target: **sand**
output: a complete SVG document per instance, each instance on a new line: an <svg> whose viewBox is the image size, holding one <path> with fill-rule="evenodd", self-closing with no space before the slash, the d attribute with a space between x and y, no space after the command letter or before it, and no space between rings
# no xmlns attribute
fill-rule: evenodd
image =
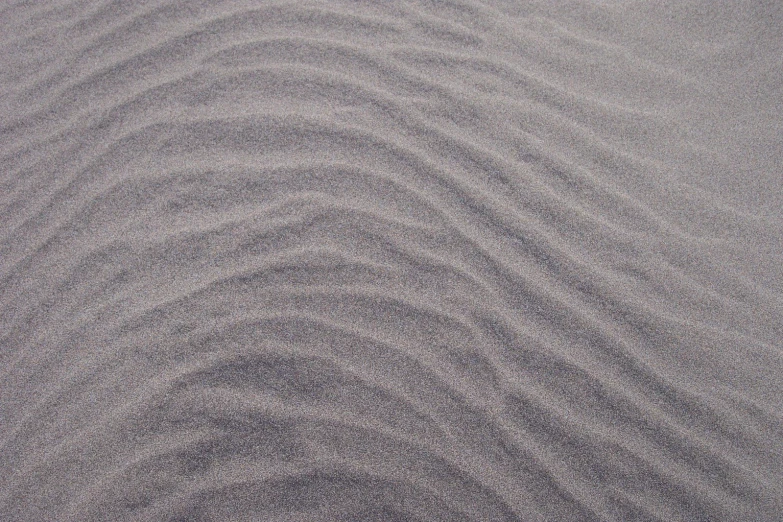
<svg viewBox="0 0 783 522"><path fill-rule="evenodd" d="M691 0L665 2L447 0L375 1L8 1L0 6L0 521L208 520L375 521L781 521L783 507L783 3Z"/></svg>

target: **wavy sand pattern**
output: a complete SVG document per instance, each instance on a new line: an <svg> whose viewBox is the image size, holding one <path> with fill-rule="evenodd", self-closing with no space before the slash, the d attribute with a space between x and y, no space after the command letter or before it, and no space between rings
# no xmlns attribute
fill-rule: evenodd
<svg viewBox="0 0 783 522"><path fill-rule="evenodd" d="M351 1L10 1L0 11L0 520L12 521L194 520L771 521L783 518L783 34L783 8L777 2L574 2L475 0Z"/></svg>

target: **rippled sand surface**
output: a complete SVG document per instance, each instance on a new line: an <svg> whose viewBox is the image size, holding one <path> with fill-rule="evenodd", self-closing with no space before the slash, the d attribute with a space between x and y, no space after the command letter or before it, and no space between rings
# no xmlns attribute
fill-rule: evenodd
<svg viewBox="0 0 783 522"><path fill-rule="evenodd" d="M7 521L365 521L780 521L783 508L783 3L689 0L667 2L446 0L376 1L8 1L0 6L0 519Z"/></svg>

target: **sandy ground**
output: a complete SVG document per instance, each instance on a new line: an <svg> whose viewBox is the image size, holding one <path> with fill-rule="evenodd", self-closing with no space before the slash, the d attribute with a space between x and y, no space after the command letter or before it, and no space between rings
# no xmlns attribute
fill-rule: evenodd
<svg viewBox="0 0 783 522"><path fill-rule="evenodd" d="M324 1L5 1L0 8L0 521L212 520L317 521L580 521L783 521L783 4L777 1L502 1L498 0Z"/></svg>

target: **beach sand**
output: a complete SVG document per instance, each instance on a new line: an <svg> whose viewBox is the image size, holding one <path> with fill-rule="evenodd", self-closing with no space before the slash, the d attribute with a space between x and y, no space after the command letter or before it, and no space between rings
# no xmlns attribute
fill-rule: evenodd
<svg viewBox="0 0 783 522"><path fill-rule="evenodd" d="M445 0L377 1L6 1L0 8L0 521L365 521L783 521L783 3L689 0L665 2Z"/></svg>

